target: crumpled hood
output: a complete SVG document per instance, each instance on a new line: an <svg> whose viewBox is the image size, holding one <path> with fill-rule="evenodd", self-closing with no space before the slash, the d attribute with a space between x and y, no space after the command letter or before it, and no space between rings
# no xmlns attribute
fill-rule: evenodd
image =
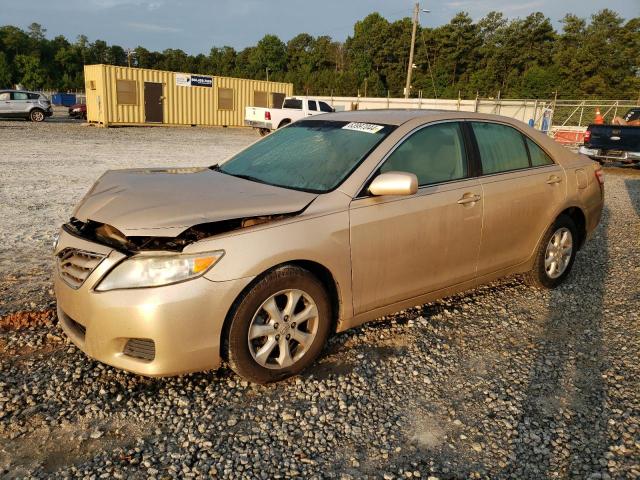
<svg viewBox="0 0 640 480"><path fill-rule="evenodd" d="M107 171L94 185L75 209L73 216L84 222L91 220L113 226L128 236L160 236L175 237L188 228L198 224L249 217L292 213L304 209L318 195L268 185L246 180L208 169L197 168L187 169L128 169Z"/></svg>

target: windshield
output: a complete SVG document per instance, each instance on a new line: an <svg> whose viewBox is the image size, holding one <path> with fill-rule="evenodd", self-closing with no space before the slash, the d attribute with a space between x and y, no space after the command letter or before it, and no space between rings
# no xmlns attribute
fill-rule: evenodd
<svg viewBox="0 0 640 480"><path fill-rule="evenodd" d="M330 191L338 186L389 133L394 130L395 126L339 121L304 120L278 130L234 156L218 168L223 173L277 186L318 193Z"/></svg>

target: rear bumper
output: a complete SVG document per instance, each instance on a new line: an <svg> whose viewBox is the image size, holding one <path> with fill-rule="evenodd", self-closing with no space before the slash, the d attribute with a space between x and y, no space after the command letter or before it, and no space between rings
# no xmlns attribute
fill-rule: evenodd
<svg viewBox="0 0 640 480"><path fill-rule="evenodd" d="M271 130L273 125L269 122L264 122L249 120L245 120L244 123L247 127L248 126L255 128L263 128Z"/></svg>
<svg viewBox="0 0 640 480"><path fill-rule="evenodd" d="M629 152L627 151L612 153L616 151L591 148L582 145L579 150L579 153L583 154L592 158L605 161L620 162L626 162L631 163L640 162L640 152Z"/></svg>

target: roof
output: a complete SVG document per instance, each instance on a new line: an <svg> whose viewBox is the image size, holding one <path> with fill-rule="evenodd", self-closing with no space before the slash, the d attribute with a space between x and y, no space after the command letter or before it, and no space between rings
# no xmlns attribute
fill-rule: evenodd
<svg viewBox="0 0 640 480"><path fill-rule="evenodd" d="M321 119L325 120L348 121L370 123L377 123L391 125L400 125L417 118L428 121L451 119L469 118L506 121L510 124L513 120L512 118L496 115L462 111L435 109L372 109L370 110L355 110L323 114Z"/></svg>

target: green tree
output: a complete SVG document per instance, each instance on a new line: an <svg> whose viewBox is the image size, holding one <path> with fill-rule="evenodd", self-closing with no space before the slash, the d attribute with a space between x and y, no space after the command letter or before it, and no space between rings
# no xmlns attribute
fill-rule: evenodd
<svg viewBox="0 0 640 480"><path fill-rule="evenodd" d="M12 84L12 73L8 62L7 62L5 53L0 51L0 88L9 88Z"/></svg>
<svg viewBox="0 0 640 480"><path fill-rule="evenodd" d="M15 58L15 62L17 66L18 74L20 79L19 83L28 89L40 89L45 85L46 77L46 73L40 65L40 61L37 57L29 55L17 55Z"/></svg>

